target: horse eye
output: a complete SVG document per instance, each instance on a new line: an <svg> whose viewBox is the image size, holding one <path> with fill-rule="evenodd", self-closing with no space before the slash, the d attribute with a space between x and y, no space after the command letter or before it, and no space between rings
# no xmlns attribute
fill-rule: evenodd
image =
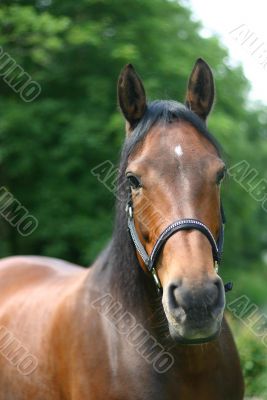
<svg viewBox="0 0 267 400"><path fill-rule="evenodd" d="M225 177L226 173L226 168L224 168L217 173L216 184L218 185L222 182Z"/></svg>
<svg viewBox="0 0 267 400"><path fill-rule="evenodd" d="M139 178L133 175L129 175L131 174L127 175L127 179L129 183L129 184L133 189L137 189L141 187L141 182Z"/></svg>

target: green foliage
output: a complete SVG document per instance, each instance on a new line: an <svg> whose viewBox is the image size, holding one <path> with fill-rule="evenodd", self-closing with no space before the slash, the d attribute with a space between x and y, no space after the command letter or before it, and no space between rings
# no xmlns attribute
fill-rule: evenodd
<svg viewBox="0 0 267 400"><path fill-rule="evenodd" d="M244 325L239 321L228 316L228 320L232 329L237 345L239 352L242 369L244 375L246 392L246 396L260 396L259 399L266 399L267 397L266 363L267 355L267 346Z"/></svg>

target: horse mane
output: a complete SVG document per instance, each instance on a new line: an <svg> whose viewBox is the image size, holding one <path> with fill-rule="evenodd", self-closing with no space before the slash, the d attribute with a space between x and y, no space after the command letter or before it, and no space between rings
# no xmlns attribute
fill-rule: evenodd
<svg viewBox="0 0 267 400"><path fill-rule="evenodd" d="M157 100L148 104L147 109L143 117L132 132L130 136L126 139L122 150L117 181L116 204L116 214L113 234L110 246L106 256L106 260L105 264L112 268L111 276L112 284L112 288L124 298L124 302L129 308L131 303L139 304L145 293L147 293L149 286L155 283L144 273L139 265L134 246L128 232L127 221L127 216L125 210L128 197L128 188L125 175L129 156L133 154L145 139L148 133L153 126L157 124L166 124L176 121L185 121L189 123L194 127L206 138L213 144L220 156L221 152L221 148L216 140L207 129L205 123L195 114L182 104L174 101L166 100Z"/></svg>

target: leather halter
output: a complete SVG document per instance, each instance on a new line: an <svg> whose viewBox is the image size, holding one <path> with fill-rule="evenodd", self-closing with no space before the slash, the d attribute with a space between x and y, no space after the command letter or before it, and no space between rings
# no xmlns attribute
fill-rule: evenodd
<svg viewBox="0 0 267 400"><path fill-rule="evenodd" d="M224 231L225 217L222 205L221 206L221 220L219 236L217 242L215 239L211 231L204 223L197 219L187 218L178 220L167 226L158 238L149 256L138 236L135 226L133 215L133 205L131 196L131 192L129 192L129 199L126 207L126 211L128 218L128 227L132 240L137 251L147 268L152 275L156 284L158 291L161 293L162 287L156 272L156 266L158 257L166 241L175 233L182 230L197 230L204 234L209 241L210 245L211 245L215 269L218 273L218 267L221 261L224 241ZM232 289L232 283L228 282L225 286L225 290L226 292Z"/></svg>

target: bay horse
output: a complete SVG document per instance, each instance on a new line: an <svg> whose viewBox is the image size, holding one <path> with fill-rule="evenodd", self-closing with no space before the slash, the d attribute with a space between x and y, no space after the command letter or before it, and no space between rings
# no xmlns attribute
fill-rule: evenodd
<svg viewBox="0 0 267 400"><path fill-rule="evenodd" d="M224 317L225 298L224 287L217 269L222 249L223 219L220 198L220 184L225 174L225 166L219 146L207 129L206 122L214 101L214 82L211 70L204 60L198 58L189 79L185 104L166 100L147 102L144 85L131 64L122 70L118 83L118 101L126 122L126 138L122 153L117 182L117 203L114 230L111 241L89 269L51 258L28 256L18 256L2 259L0 263L0 400L196 400L242 400L244 395L243 381L238 354L230 331Z"/></svg>

